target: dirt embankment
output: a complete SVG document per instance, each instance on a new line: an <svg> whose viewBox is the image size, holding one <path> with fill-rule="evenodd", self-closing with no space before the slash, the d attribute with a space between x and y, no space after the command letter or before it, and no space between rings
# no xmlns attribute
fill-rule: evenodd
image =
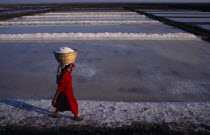
<svg viewBox="0 0 210 135"><path fill-rule="evenodd" d="M141 124L137 122L133 122L130 126L127 126L115 128L100 127L96 127L93 125L86 125L88 126L80 125L72 125L68 127L62 128L63 127L55 128L45 128L41 129L31 128L27 128L26 126L20 127L7 125L9 126L3 128L5 129L1 131L0 132L1 135L29 135L27 134L34 135L69 135L67 134L75 135L88 134L95 135L93 134L102 135L112 134L119 135L128 135L126 134L133 135L139 134L144 135L208 135L209 132L201 130L196 131L192 130L196 127L196 125L192 125L185 127L185 131L184 129L183 131L181 127L185 126L183 122L183 124L179 123L169 123L171 124L165 123L158 124L156 123L151 123ZM206 125L200 125L205 128L207 129L205 130L210 130L210 127Z"/></svg>

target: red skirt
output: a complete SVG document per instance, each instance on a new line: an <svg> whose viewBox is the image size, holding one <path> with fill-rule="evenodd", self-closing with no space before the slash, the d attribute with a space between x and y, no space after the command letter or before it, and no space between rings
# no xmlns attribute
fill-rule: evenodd
<svg viewBox="0 0 210 135"><path fill-rule="evenodd" d="M70 104L69 106L68 100L66 96L63 92L59 92L56 102L53 106L54 107L59 111L61 112L66 111L71 111Z"/></svg>

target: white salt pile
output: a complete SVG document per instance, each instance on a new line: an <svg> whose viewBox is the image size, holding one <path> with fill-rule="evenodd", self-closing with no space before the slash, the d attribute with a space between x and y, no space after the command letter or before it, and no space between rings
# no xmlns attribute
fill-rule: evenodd
<svg viewBox="0 0 210 135"><path fill-rule="evenodd" d="M54 52L58 53L70 53L74 52L74 50L70 48L66 47L62 47L60 48Z"/></svg>

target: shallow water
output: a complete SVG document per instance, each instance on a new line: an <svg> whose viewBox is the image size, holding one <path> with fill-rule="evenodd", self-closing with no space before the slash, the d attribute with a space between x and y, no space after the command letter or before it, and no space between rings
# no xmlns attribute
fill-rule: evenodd
<svg viewBox="0 0 210 135"><path fill-rule="evenodd" d="M70 32L77 33L98 33L111 32L116 33L114 32L129 33L175 33L184 32L181 30L177 29L170 26L165 25L161 24L126 24L121 25L115 24L116 25L111 24L109 25L78 25L58 26L55 25L51 26L19 26L15 27L5 26L0 27L0 34L14 34L33 33L72 33Z"/></svg>
<svg viewBox="0 0 210 135"><path fill-rule="evenodd" d="M78 50L78 56L76 61L77 67L73 73L73 84L75 95L77 99L99 100L130 101L208 101L210 96L210 52L210 48L208 43L203 41L73 41L71 42L59 42L51 43L39 42L0 43L0 58L1 56L0 72L2 78L0 82L0 98L52 98L56 89L55 77L58 64L54 57L52 51L60 47L67 46Z"/></svg>

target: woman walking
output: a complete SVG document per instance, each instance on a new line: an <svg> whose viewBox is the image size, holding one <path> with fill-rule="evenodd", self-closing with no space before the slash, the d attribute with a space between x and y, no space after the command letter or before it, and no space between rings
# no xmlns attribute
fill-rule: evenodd
<svg viewBox="0 0 210 135"><path fill-rule="evenodd" d="M58 114L59 110L60 112L67 111L72 111L73 114L76 121L81 121L84 119L78 116L78 105L77 101L74 96L72 84L72 77L71 73L74 69L76 66L77 65L73 63L71 64L65 65L61 70L61 76L58 82L58 87L56 93L52 102L53 107L57 108L56 109L55 113L54 111L54 116L58 118L60 118L60 116Z"/></svg>

